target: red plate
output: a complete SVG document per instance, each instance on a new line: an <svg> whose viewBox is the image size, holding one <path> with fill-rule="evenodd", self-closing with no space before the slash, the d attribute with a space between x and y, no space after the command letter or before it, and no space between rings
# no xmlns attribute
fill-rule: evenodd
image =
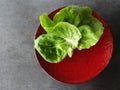
<svg viewBox="0 0 120 90"><path fill-rule="evenodd" d="M78 84L83 83L92 79L95 77L106 67L110 60L112 54L113 48L113 41L112 36L110 30L108 26L105 22L97 13L93 12L93 16L94 16L103 23L105 30L104 28L104 32L98 43L94 46L89 49L87 49L79 51L80 50L75 50L73 55L72 58L70 58L67 56L64 60L59 63L53 64L50 63L45 61L37 51L35 50L36 57L40 65L43 69L46 72L53 78L57 80L65 83L74 84ZM44 33L46 33L42 27L40 25L35 35L35 39L36 38L40 35ZM49 14L49 17L52 19L56 12L57 13L60 9L62 8L58 9Z"/></svg>

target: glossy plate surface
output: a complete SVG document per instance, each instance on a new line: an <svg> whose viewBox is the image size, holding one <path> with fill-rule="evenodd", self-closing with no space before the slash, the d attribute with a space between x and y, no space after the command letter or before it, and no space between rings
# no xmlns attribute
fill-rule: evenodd
<svg viewBox="0 0 120 90"><path fill-rule="evenodd" d="M83 83L90 80L94 78L98 75L99 75L102 70L107 66L110 60L112 54L113 48L113 41L112 36L110 30L108 26L105 22L97 13L93 12L93 16L94 16L103 23L105 30L104 28L104 32L98 43L94 46L89 49L81 50L82 51L76 50L74 50L74 53L72 58L69 58L68 56L61 62L56 64L52 64L48 62L45 61L35 49L35 51L36 57L38 61L38 62L45 72L53 78L57 80L65 83L74 84L78 84ZM38 28L37 33L36 31L35 38L36 38L40 35L44 33L46 33L42 27L41 28L41 24ZM49 17L52 19L55 13L59 11L61 9L58 9L49 14Z"/></svg>

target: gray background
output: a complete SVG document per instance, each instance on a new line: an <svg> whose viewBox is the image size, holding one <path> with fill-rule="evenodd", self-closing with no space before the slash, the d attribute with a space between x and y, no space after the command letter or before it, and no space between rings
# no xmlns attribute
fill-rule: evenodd
<svg viewBox="0 0 120 90"><path fill-rule="evenodd" d="M120 53L120 0L0 0L0 90L120 90L120 63L119 59ZM88 82L80 85L70 85L66 84L53 80L46 75L39 66L35 59L34 54L33 41L34 35L36 30L39 25L39 15L40 15L44 12L45 12L49 13L57 8L67 5L71 5L70 4L82 5L86 5L90 6L101 15L104 19L109 25L114 38L114 52L110 62L106 69L97 77L91 81Z"/></svg>

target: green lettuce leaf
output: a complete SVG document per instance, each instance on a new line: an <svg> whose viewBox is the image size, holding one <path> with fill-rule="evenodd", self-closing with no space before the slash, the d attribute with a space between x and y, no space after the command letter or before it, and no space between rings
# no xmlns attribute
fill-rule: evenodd
<svg viewBox="0 0 120 90"><path fill-rule="evenodd" d="M52 32L53 28L55 25L55 23L50 19L46 13L42 14L39 18L41 25L43 28L47 33Z"/></svg>
<svg viewBox="0 0 120 90"><path fill-rule="evenodd" d="M86 16L87 14L87 16L92 14L92 12L91 8L90 8L86 6L82 7L74 5L70 6L68 6L62 9L57 13L55 15L53 19L54 22L57 23L62 21L71 23L72 24L76 26L78 26L81 22L83 20L83 16Z"/></svg>
<svg viewBox="0 0 120 90"><path fill-rule="evenodd" d="M78 28L73 25L66 22L61 22L57 23L53 28L53 31L50 33L42 35L35 40L35 46L36 50L40 53L45 60L52 63L56 63L59 62L64 59L67 54L70 57L72 57L73 51L76 47L77 49L79 39L81 38L81 35Z"/></svg>
<svg viewBox="0 0 120 90"><path fill-rule="evenodd" d="M66 57L67 53L66 50L68 49L64 46L66 46L66 44L64 40L64 39L61 38L56 36L57 35L51 34L45 34L43 35L42 35L35 40L35 47L36 49L41 55L45 60L51 63L57 63L64 59Z"/></svg>
<svg viewBox="0 0 120 90"><path fill-rule="evenodd" d="M90 47L95 45L99 40L103 33L104 28L101 22L94 17L92 16L87 16L89 17L85 17L81 24L81 26L79 26L79 29L82 35L82 37L79 41L78 48L80 50L85 49L89 49Z"/></svg>

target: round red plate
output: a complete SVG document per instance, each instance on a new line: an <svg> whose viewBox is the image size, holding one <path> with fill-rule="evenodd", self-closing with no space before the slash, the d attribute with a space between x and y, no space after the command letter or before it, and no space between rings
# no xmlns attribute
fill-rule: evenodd
<svg viewBox="0 0 120 90"><path fill-rule="evenodd" d="M95 77L106 67L110 60L112 54L113 48L113 41L112 36L110 30L108 26L104 21L97 13L93 12L93 16L94 16L103 23L105 30L104 28L104 32L98 43L94 46L89 49L82 50L80 51L76 49L75 51L74 49L74 53L71 59L67 56L63 61L59 63L53 64L50 63L45 61L35 49L35 51L36 57L40 65L43 69L46 72L53 78L57 80L65 83L74 84L78 84L83 83L92 79ZM35 35L35 39L36 38L40 35L44 33L46 33L42 27L40 25ZM58 9L49 14L49 17L52 19L55 13L59 11L62 8Z"/></svg>

